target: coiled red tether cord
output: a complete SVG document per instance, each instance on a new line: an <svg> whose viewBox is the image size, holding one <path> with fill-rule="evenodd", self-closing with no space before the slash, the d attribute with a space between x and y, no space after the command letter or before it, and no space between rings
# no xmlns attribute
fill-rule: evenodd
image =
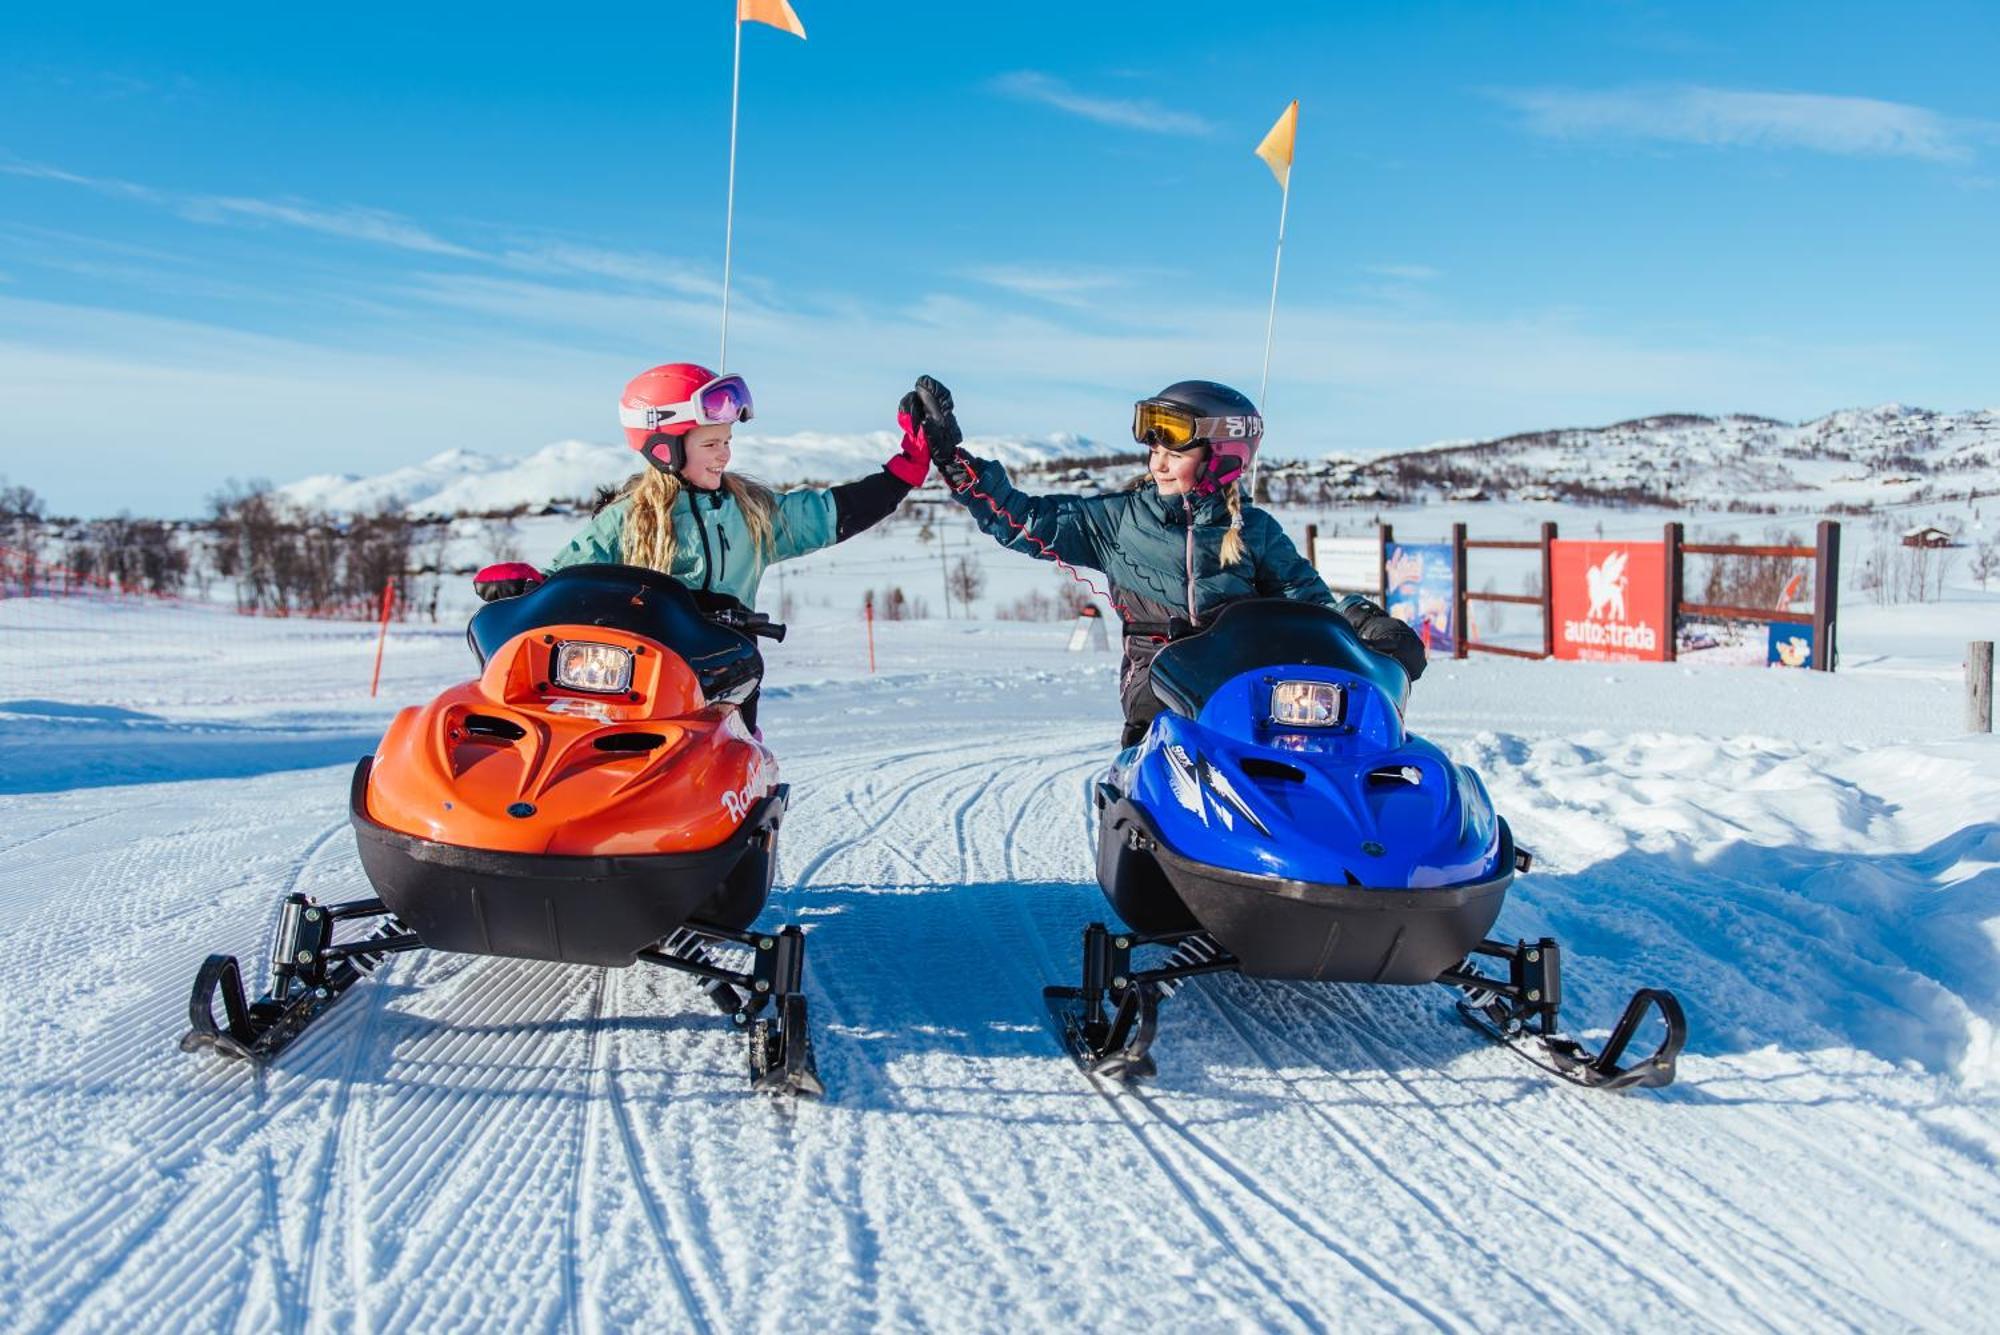
<svg viewBox="0 0 2000 1335"><path fill-rule="evenodd" d="M1127 622L1142 620L1107 590L1100 587L1057 553L1054 548L1028 529L1027 522L1016 517L994 498L980 489L966 455L960 450L954 450L956 462L965 469L967 480L963 486L954 486L949 477L944 478L948 487L955 491L968 493L981 500L1019 535L1035 547L1037 556L1055 564L1077 582L1105 601Z"/></svg>

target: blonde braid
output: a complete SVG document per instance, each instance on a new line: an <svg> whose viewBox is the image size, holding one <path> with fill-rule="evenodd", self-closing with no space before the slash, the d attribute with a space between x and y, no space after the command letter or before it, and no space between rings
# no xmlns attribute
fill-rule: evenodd
<svg viewBox="0 0 2000 1335"><path fill-rule="evenodd" d="M628 482L619 499L630 501L620 536L620 555L623 563L669 573L677 550L671 515L672 508L682 489L679 477L649 467Z"/></svg>
<svg viewBox="0 0 2000 1335"><path fill-rule="evenodd" d="M620 535L621 561L670 574L677 548L671 512L685 486L678 476L650 468L630 479L617 499L630 501ZM722 479L724 488L740 508L755 545L767 559L775 550L774 512L777 506L773 492L758 482L725 472Z"/></svg>
<svg viewBox="0 0 2000 1335"><path fill-rule="evenodd" d="M1221 563L1226 566L1239 563L1245 555L1242 533L1243 523L1241 489L1238 483L1232 482L1224 488L1225 501L1230 515L1230 525L1221 543L1219 553Z"/></svg>

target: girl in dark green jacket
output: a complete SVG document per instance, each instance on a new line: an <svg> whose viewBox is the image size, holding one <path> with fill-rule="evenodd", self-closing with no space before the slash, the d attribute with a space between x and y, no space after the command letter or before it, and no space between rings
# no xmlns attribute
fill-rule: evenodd
<svg viewBox="0 0 2000 1335"><path fill-rule="evenodd" d="M1424 668L1424 647L1413 630L1358 594L1338 601L1270 515L1245 501L1240 480L1261 442L1262 418L1246 395L1210 381L1182 381L1135 405L1134 437L1149 449L1148 474L1135 488L1112 494L1030 496L1012 487L1002 466L964 454L949 390L925 376L902 405L956 497L987 533L1006 547L1106 574L1113 602L1125 621L1120 693L1126 715L1122 746L1135 745L1162 706L1150 687L1150 662L1169 636L1206 623L1226 604L1249 597L1282 597L1336 607L1371 648L1395 658L1414 680Z"/></svg>

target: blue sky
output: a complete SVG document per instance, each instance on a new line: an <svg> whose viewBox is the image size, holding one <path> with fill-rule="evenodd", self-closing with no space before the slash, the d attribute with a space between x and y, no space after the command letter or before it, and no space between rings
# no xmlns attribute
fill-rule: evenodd
<svg viewBox="0 0 2000 1335"><path fill-rule="evenodd" d="M1280 191L1250 150L1290 97L1303 104L1268 413L1274 451L1370 450L1671 410L1758 412L1790 418L1889 399L1949 409L1999 405L2000 5L1889 3L908 4L795 0L811 39L747 30L731 364L757 388L761 431L879 429L914 373L929 370L955 386L970 430L1124 436L1131 400L1188 375L1256 385ZM733 4L706 0L638 6L8 6L0 28L0 471L70 512L195 511L224 478L380 471L451 447L519 454L561 437L614 440L617 388L653 361L715 357Z"/></svg>

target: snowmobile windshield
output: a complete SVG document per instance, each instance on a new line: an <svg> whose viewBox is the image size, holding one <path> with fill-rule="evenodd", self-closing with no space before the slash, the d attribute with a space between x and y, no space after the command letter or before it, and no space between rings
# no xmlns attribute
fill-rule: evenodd
<svg viewBox="0 0 2000 1335"><path fill-rule="evenodd" d="M1366 647L1343 617L1330 607L1284 599L1249 599L1228 605L1203 629L1167 644L1154 659L1151 671L1153 689L1171 710L1193 718L1221 685L1247 672L1298 665L1330 668L1352 673L1379 687L1401 712L1407 701L1409 680L1399 663Z"/></svg>
<svg viewBox="0 0 2000 1335"><path fill-rule="evenodd" d="M586 564L560 568L530 593L486 604L472 616L466 636L481 665L515 636L550 625L598 625L651 639L680 656L694 672L706 700L735 699L761 679L764 664L752 638L712 619L715 612L742 607L735 599L717 595L697 595L671 577L651 569L615 564Z"/></svg>

